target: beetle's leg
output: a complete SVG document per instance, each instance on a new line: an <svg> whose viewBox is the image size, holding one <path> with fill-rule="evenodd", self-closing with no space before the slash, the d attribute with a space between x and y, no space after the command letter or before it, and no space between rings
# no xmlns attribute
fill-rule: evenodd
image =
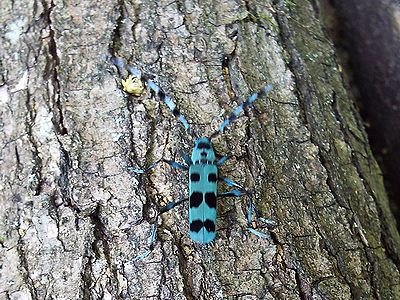
<svg viewBox="0 0 400 300"><path fill-rule="evenodd" d="M159 213L157 214L156 219L151 232L149 243L149 250L145 251L143 254L136 256L133 260L133 261L137 261L141 260L145 258L151 253L154 248L154 245L156 237L157 225L159 216L164 213L169 211L170 210L183 203L189 199L188 197L185 198L178 201L172 201L168 203L160 209Z"/></svg>
<svg viewBox="0 0 400 300"><path fill-rule="evenodd" d="M248 217L247 215L248 221L248 225L247 229L252 233L261 238L271 240L270 234L266 233L264 233L255 229L253 225L253 210L255 213L255 218L257 221L261 221L267 225L267 227L272 228L276 226L277 224L274 220L267 218L261 218L259 213L256 209L250 195L248 203Z"/></svg>
<svg viewBox="0 0 400 300"><path fill-rule="evenodd" d="M218 195L218 197L239 197L248 194L248 193L241 185L230 179L226 177L220 176L218 178L219 181L222 181L230 187L234 187L238 189L236 189L226 192L223 193Z"/></svg>
<svg viewBox="0 0 400 300"><path fill-rule="evenodd" d="M133 260L133 261L137 261L141 260L145 258L151 253L154 248L154 244L156 233L157 227L158 215L154 224L150 237L149 244L149 249L144 252L143 254L136 256Z"/></svg>
<svg viewBox="0 0 400 300"><path fill-rule="evenodd" d="M219 166L221 166L223 164L227 161L229 157L227 156L223 156L217 161L216 165Z"/></svg>
<svg viewBox="0 0 400 300"><path fill-rule="evenodd" d="M188 166L192 165L193 163L190 156L187 154L182 154L182 157L185 162Z"/></svg>
<svg viewBox="0 0 400 300"><path fill-rule="evenodd" d="M250 198L249 202L248 217L248 223L250 224L252 221L252 211L254 211L256 220L259 221L263 222L269 228L273 228L277 226L277 224L275 220L269 218L265 218L261 217L254 204Z"/></svg>
<svg viewBox="0 0 400 300"><path fill-rule="evenodd" d="M190 200L189 199L188 197L185 198L178 201L172 201L168 203L160 209L159 215L163 214L164 213L169 211L170 210L183 203L186 201Z"/></svg>
<svg viewBox="0 0 400 300"><path fill-rule="evenodd" d="M184 170L188 170L188 168L187 166L171 160L163 159L161 159L153 163L147 167L143 169L138 169L130 168L130 170L136 173L145 173L147 172L162 162L169 164L172 168L177 169Z"/></svg>
<svg viewBox="0 0 400 300"><path fill-rule="evenodd" d="M224 177L220 177L219 179L225 182L229 186L240 188L231 191L222 193L217 196L220 197L239 197L245 195L249 195L248 208L247 219L248 225L247 230L259 237L270 240L270 236L268 233L264 233L255 229L253 225L253 210L257 221L261 221L267 225L267 227L272 228L277 225L275 221L271 219L265 218L261 218L252 201L250 193L244 190L240 185L233 181L229 179Z"/></svg>
<svg viewBox="0 0 400 300"><path fill-rule="evenodd" d="M238 188L244 192L245 192L244 188L239 184L232 180L228 178L220 176L218 179L221 181L222 181L230 187L234 187Z"/></svg>

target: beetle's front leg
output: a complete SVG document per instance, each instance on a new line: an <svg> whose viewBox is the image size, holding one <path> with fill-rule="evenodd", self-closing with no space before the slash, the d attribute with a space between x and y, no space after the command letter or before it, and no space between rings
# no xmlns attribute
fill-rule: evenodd
<svg viewBox="0 0 400 300"><path fill-rule="evenodd" d="M130 168L130 170L136 173L140 173L141 174L146 173L150 170L158 165L158 164L163 162L166 163L172 167L172 168L182 170L188 170L188 168L187 166L171 160L163 159L161 159L151 164L147 167L143 169L140 169Z"/></svg>

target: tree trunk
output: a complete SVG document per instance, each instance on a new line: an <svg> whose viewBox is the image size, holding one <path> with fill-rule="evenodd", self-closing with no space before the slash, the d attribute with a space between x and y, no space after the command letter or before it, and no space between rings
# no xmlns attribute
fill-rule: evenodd
<svg viewBox="0 0 400 300"><path fill-rule="evenodd" d="M0 299L400 299L399 257L400 239L390 212L379 169L371 153L363 125L342 77L333 46L321 26L315 1L157 1L43 2L1 1L1 66L2 80L0 90L1 116ZM275 86L269 96L261 99L213 143L217 151L232 156L219 172L251 190L256 207L263 217L274 219L279 225L271 231L272 241L258 238L246 231L246 200L237 198L221 200L218 205L217 239L213 244L203 246L193 243L188 236L187 208L179 207L161 216L153 253L137 263L132 259L145 251L156 211L166 202L187 196L187 175L162 165L145 175L134 174L129 167L142 167L161 158L180 160L180 154L190 152L193 142L162 102L146 91L139 97L129 96L121 90L120 79L126 77L103 59L112 52L145 72L155 75L155 81L173 98L194 129L206 136L213 132L226 116L251 93L269 82Z"/></svg>
<svg viewBox="0 0 400 300"><path fill-rule="evenodd" d="M382 170L385 186L388 192L390 205L396 219L400 219L400 187L398 177L400 170L400 97L399 89L400 85L400 62L399 58L400 46L400 0L349 0L345 1L339 0L333 0L340 26L336 26L340 40L339 44L346 49L347 63L351 65L352 79L357 86L359 93L357 98L361 114L368 124L366 128L372 150ZM396 228L400 230L400 222Z"/></svg>

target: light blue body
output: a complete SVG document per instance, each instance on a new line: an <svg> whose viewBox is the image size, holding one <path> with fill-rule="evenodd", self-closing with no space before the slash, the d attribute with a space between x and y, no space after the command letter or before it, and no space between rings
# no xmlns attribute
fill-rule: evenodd
<svg viewBox="0 0 400 300"><path fill-rule="evenodd" d="M200 182L191 182L189 186L189 194L191 195L193 191L202 191L203 195L203 200L199 207L189 207L189 225L195 220L200 220L204 223L207 219L214 223L214 227L216 224L216 217L217 215L216 208L211 207L205 202L204 197L204 193L208 192L217 195L217 184L208 182L207 177L211 172L217 174L217 168L215 165L211 165L197 164L189 167L189 173L195 172L200 174L201 178ZM189 234L192 240L198 243L208 243L214 240L216 236L216 231L209 231L203 226L201 230L197 232L190 230Z"/></svg>
<svg viewBox="0 0 400 300"><path fill-rule="evenodd" d="M203 137L196 140L191 157L192 162L189 167L189 221L190 227L189 234L192 240L198 243L208 243L214 240L216 236L216 218L217 214L216 209L218 168L215 162L215 154L211 143L208 138Z"/></svg>

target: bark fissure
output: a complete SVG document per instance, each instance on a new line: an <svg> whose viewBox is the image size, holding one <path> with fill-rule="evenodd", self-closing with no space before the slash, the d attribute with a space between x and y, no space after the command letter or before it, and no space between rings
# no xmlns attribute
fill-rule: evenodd
<svg viewBox="0 0 400 300"><path fill-rule="evenodd" d="M49 101L51 98L53 116L52 121L55 129L58 134L63 135L68 134L67 130L64 124L64 117L62 103L61 104L60 85L58 71L61 66L57 51L57 45L55 36L55 32L53 28L51 16L52 11L55 5L53 1L50 2L50 8L47 3L47 2L43 0L42 2L43 8L43 12L42 17L45 19L46 27L49 31L48 42L48 49L50 57L50 61L47 62L46 69L44 73L45 77L51 77L51 83L54 89L53 91L47 90Z"/></svg>
<svg viewBox="0 0 400 300"><path fill-rule="evenodd" d="M25 102L27 114L25 122L27 134L29 140L31 144L32 150L31 148L32 158L33 164L31 174L33 175L30 181L30 187L34 194L36 196L40 195L43 182L42 175L42 160L40 156L39 147L37 143L35 136L34 138L33 127L35 122L36 114L36 110L33 108L36 106L34 97L31 97L30 91L26 91L26 102ZM29 85L29 79L28 81L28 87Z"/></svg>
<svg viewBox="0 0 400 300"><path fill-rule="evenodd" d="M233 61L235 57L236 48L237 44L237 38L235 42L235 46L234 50L230 53L225 55L224 59L223 59L221 67L222 69L222 73L227 90L229 96L231 100L231 101L235 101L237 98L237 96L232 84L230 65Z"/></svg>
<svg viewBox="0 0 400 300"><path fill-rule="evenodd" d="M74 202L71 196L71 181L70 179L72 166L72 162L70 154L67 150L66 151L60 141L59 142L60 149L59 170L60 172L57 184L59 192L55 197L61 197L62 204L71 209L74 214L75 220L75 228L78 232L79 228L79 221L81 210L78 204ZM58 208L61 204L53 202L58 215Z"/></svg>
<svg viewBox="0 0 400 300"><path fill-rule="evenodd" d="M87 249L87 251L83 258L83 267L81 275L82 281L81 295L83 300L91 300L92 298L91 293L93 281L92 259L92 257L89 253L90 249Z"/></svg>
<svg viewBox="0 0 400 300"><path fill-rule="evenodd" d="M355 122L360 130L358 135L352 131L351 127L348 127L345 118L342 114L340 105L335 91L332 91L332 109L339 124L343 135L344 140L349 147L352 150L350 154L351 161L356 171L357 175L361 180L363 186L366 192L366 197L371 196L379 215L379 219L380 231L382 236L381 241L385 249L386 257L393 262L399 272L400 270L400 254L395 244L393 237L387 233L393 232L393 228L390 228L389 221L387 218L387 212L383 214L382 200L378 199L379 195L374 191L374 187L371 184L371 179L369 176L376 174L376 166L372 165L370 161L372 156L372 152L369 148L366 134L363 128L363 124L360 118L355 106L351 105L350 109L351 117ZM378 263L371 253L370 248L365 245L364 249L369 262L374 266ZM370 168L370 174L366 174L364 173L361 160L368 160L368 164ZM361 144L364 151L365 151L365 155L351 146L356 143ZM374 291L377 297L379 296L378 291L378 287L376 281L371 279L375 287ZM371 276L377 277L376 273L374 272ZM374 271L378 268L373 267ZM318 7L313 8L318 10ZM359 134L363 135L360 138Z"/></svg>
<svg viewBox="0 0 400 300"><path fill-rule="evenodd" d="M299 271L300 270L294 269L295 274L295 278L299 292L301 300L308 300L312 299L312 295L311 294L309 285L305 279L303 279L303 277Z"/></svg>
<svg viewBox="0 0 400 300"><path fill-rule="evenodd" d="M106 231L107 231L106 227L102 220L101 212L101 208L99 204L98 204L94 212L89 215L91 221L94 226L93 231L93 235L94 239L92 243L92 247L93 251L96 255L97 259L100 259L101 255L101 251L103 253L109 269L110 269L112 276L108 276L112 290L114 290L114 295L118 295L117 291L119 290L118 272L113 262L113 258L109 242L109 236ZM119 300L119 296L115 298ZM102 251L99 250L102 249Z"/></svg>
<svg viewBox="0 0 400 300"><path fill-rule="evenodd" d="M60 220L60 213L58 209L58 205L56 204L57 196L56 191L54 194L49 197L49 215L54 221L57 227L57 239L60 243L64 252L67 251L65 244L60 235L60 227L61 229Z"/></svg>
<svg viewBox="0 0 400 300"><path fill-rule="evenodd" d="M158 299L162 299L162 294L163 288L167 286L166 274L165 269L166 269L164 265L161 269L161 275L159 279L159 285L157 291L157 293ZM167 261L168 259L168 252L167 254L163 246L163 241L160 242L162 256L161 261Z"/></svg>
<svg viewBox="0 0 400 300"><path fill-rule="evenodd" d="M19 258L21 264L20 268L20 272L22 272L24 282L28 288L30 292L30 294L33 300L37 300L39 299L38 294L38 292L35 286L35 281L31 276L30 269L26 252L25 247L26 249L26 247L23 235L20 234L25 230L21 228L21 224L18 224L18 232L19 236L17 246L17 250Z"/></svg>
<svg viewBox="0 0 400 300"><path fill-rule="evenodd" d="M122 23L123 25L124 12L123 5L124 7L124 2L123 0L119 0L118 3L117 9L119 13L119 15L116 21L116 24L111 37L111 43L109 48L109 52L114 55L117 56L118 50L120 49L121 31Z"/></svg>
<svg viewBox="0 0 400 300"><path fill-rule="evenodd" d="M178 256L179 272L183 279L183 294L185 295L186 299L191 300L197 299L193 292L192 293L193 287L192 280L191 280L186 271L188 267L188 265L186 261L185 253L181 245L181 240L178 241L176 238L174 238L175 244L178 250L177 254Z"/></svg>
<svg viewBox="0 0 400 300"><path fill-rule="evenodd" d="M252 7L252 6L248 0L244 0L245 5L246 9L249 13L247 17L246 17L242 20L241 21L254 23L255 24L266 31L267 32L271 29L267 27L266 26L266 25L262 23L260 19L261 19L257 11L257 8Z"/></svg>

